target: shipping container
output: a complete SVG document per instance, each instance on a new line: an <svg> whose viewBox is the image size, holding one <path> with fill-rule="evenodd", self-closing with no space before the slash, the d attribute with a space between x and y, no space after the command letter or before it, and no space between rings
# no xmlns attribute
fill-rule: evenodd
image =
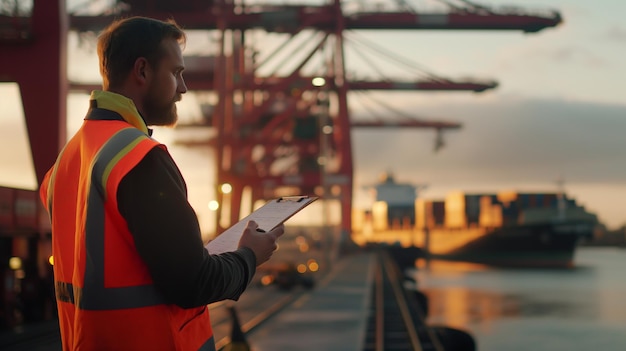
<svg viewBox="0 0 626 351"><path fill-rule="evenodd" d="M467 227L467 222L465 212L465 194L462 192L451 192L446 196L445 201L445 227L450 228L454 228L458 229Z"/></svg>
<svg viewBox="0 0 626 351"><path fill-rule="evenodd" d="M20 230L38 232L39 219L37 211L38 211L38 199L37 192L28 190L15 189L15 200L14 204L15 218L15 225L16 229Z"/></svg>
<svg viewBox="0 0 626 351"><path fill-rule="evenodd" d="M465 211L467 222L470 226L479 224L480 210L480 200L483 195L475 195L465 195Z"/></svg>
<svg viewBox="0 0 626 351"><path fill-rule="evenodd" d="M10 188L0 187L0 231L5 230L12 229L14 225L13 205L14 199L14 190Z"/></svg>
<svg viewBox="0 0 626 351"><path fill-rule="evenodd" d="M432 216L433 218L434 226L439 227L443 226L445 223L445 218L446 214L445 209L445 205L444 201L433 201L432 204Z"/></svg>
<svg viewBox="0 0 626 351"><path fill-rule="evenodd" d="M5 187L0 187L0 235L9 236L16 234L37 234L42 233L42 230L49 231L49 221L46 216L41 216L45 212L41 203L40 203L38 191Z"/></svg>
<svg viewBox="0 0 626 351"><path fill-rule="evenodd" d="M418 199L416 202L416 228L421 229L427 228L443 227L445 222L445 201L440 201Z"/></svg>

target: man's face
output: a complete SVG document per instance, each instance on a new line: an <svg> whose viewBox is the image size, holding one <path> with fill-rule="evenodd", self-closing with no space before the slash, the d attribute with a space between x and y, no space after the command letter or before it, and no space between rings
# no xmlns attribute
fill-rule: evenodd
<svg viewBox="0 0 626 351"><path fill-rule="evenodd" d="M161 45L165 53L156 66L152 66L152 74L147 93L143 100L144 114L147 125L168 126L174 125L178 119L176 103L187 90L182 74L184 69L184 65L181 48L177 41L173 39L164 39Z"/></svg>

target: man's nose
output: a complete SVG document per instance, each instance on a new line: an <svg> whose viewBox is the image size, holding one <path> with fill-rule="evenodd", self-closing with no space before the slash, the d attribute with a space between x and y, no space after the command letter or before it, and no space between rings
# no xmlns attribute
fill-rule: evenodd
<svg viewBox="0 0 626 351"><path fill-rule="evenodd" d="M182 76L179 78L178 87L178 93L183 94L187 92L187 87L184 79Z"/></svg>

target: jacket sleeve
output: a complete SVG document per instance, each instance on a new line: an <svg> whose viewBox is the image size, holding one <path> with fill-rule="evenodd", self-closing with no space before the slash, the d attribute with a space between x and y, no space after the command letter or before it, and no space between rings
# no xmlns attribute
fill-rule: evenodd
<svg viewBox="0 0 626 351"><path fill-rule="evenodd" d="M117 194L119 211L126 220L139 254L146 264L156 287L163 294L167 301L185 308L200 306L226 299L237 300L251 281L256 269L254 252L247 248L241 248L234 252L212 255L204 248L197 216L187 199L186 185L180 172L168 152L160 148L154 148L145 156L143 160L122 179Z"/></svg>

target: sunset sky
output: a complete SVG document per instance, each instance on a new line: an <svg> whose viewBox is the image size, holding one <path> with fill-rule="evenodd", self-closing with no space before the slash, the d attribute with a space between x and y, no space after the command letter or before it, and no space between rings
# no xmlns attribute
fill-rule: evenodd
<svg viewBox="0 0 626 351"><path fill-rule="evenodd" d="M409 115L425 119L439 119L463 123L463 129L444 133L445 147L434 154L435 131L414 129L354 130L352 134L355 165L355 206L365 206L370 201L362 187L375 183L382 172L392 171L398 181L428 186L419 196L437 199L453 189L471 192L496 192L502 190L538 191L557 191L557 179L563 179L566 192L612 228L626 224L626 105L626 25L623 20L626 9L626 2L618 0L516 0L486 0L479 3L496 7L510 5L529 10L557 9L565 20L560 26L531 34L507 31L385 31L356 33L356 38L363 37L434 74L452 79L470 77L496 80L500 83L497 89L479 94L466 92L445 93L417 92L376 94L378 98ZM36 183L32 168L17 87L11 84L0 84L0 93L3 107L0 111L0 151L0 184L35 189ZM205 228L211 228L211 214L205 206L212 197L213 166L210 150L190 150L171 144L178 134L172 130L157 130L156 138L170 144L170 150L179 163L190 187L190 197ZM69 73L71 79L98 82L97 63L92 47L78 47L76 37L70 36ZM87 108L87 95L73 94L68 97L68 124L71 133L79 124ZM187 94L180 105L181 118L197 118L199 113L193 94ZM199 39L192 36L186 50L190 53L202 52L210 42L207 36ZM373 108L356 97L351 99L354 119L366 116L362 109ZM366 67L348 57L347 70L365 74ZM389 65L389 80L398 76L398 67ZM413 1L422 7L436 6L433 1Z"/></svg>

